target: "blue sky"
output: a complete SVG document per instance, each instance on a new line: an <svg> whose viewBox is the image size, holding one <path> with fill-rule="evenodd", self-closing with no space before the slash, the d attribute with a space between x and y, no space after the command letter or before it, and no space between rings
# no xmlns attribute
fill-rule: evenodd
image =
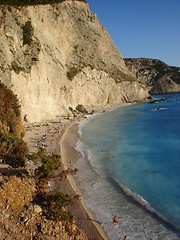
<svg viewBox="0 0 180 240"><path fill-rule="evenodd" d="M100 22L108 31L113 41L119 50L123 58L130 57L142 57L158 59L163 61L169 65L180 67L180 0L108 0L88 0L91 12L96 13Z"/></svg>

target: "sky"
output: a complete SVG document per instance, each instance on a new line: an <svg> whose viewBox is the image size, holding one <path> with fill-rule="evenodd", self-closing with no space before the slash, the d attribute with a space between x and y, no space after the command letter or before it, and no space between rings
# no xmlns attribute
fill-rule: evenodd
<svg viewBox="0 0 180 240"><path fill-rule="evenodd" d="M180 0L87 0L91 11L96 14L100 22L108 31L114 43L119 50L123 58L136 58L141 57L158 59L171 66L175 66L180 67Z"/></svg>

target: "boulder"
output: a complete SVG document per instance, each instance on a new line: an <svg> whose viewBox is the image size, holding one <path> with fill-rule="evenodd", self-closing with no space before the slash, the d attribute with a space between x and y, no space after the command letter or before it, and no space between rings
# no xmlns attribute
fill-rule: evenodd
<svg viewBox="0 0 180 240"><path fill-rule="evenodd" d="M82 113L88 113L84 106L82 104L78 104L76 107L76 110Z"/></svg>
<svg viewBox="0 0 180 240"><path fill-rule="evenodd" d="M35 213L41 214L42 212L42 208L38 205L34 205L34 209Z"/></svg>

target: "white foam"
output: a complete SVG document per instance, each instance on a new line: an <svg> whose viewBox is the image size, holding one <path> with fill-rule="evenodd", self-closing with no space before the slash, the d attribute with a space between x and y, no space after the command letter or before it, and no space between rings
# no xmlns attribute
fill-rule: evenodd
<svg viewBox="0 0 180 240"><path fill-rule="evenodd" d="M112 183L108 181L105 175L99 175L95 170L92 165L92 154L89 150L88 147L79 140L76 144L76 150L82 153L82 158L77 161L76 165L78 169L77 178L81 188L84 190L83 196L82 196L88 208L94 213L95 217L101 224L107 233L109 238L115 240L123 239L124 235L127 235L128 239L136 239L140 240L149 239L153 239L178 240L179 238L172 232L167 229L155 218L141 207L139 206L141 205L152 212L156 212L151 207L147 201L139 195L134 193L129 189L126 188L116 180L121 188L127 194L122 194ZM119 222L119 226L113 226L112 219L115 214L118 218ZM88 122L89 118L84 121L81 127L85 126ZM133 201L131 201L131 197L140 204L137 204Z"/></svg>
<svg viewBox="0 0 180 240"><path fill-rule="evenodd" d="M83 172L79 171L81 172L77 175L85 175L80 177L81 187L83 186L84 191L83 198L87 206L94 214L96 219L103 227L107 233L109 239L118 240L123 239L124 235L127 235L129 239L136 239L140 240L149 239L156 239L158 236L158 239L174 240L178 239L176 235L165 228L158 220L154 218L149 214L137 205L128 200L123 194L120 194L106 178L105 176L100 176L94 173L93 170L84 165L82 168ZM112 222L113 215L116 215L119 222L118 226L115 227ZM142 196L136 196L142 204L148 205L147 201L140 197ZM128 190L130 195L132 195L132 191ZM86 162L81 162L82 165Z"/></svg>
<svg viewBox="0 0 180 240"><path fill-rule="evenodd" d="M76 151L80 152L82 154L82 158L86 158L84 159L88 158L89 160L89 157L88 157L90 154L88 147L79 140L78 140L75 145L74 147Z"/></svg>
<svg viewBox="0 0 180 240"><path fill-rule="evenodd" d="M78 133L81 138L82 134L82 128L86 126L92 119L99 115L102 115L103 113L104 112L100 113L96 113L91 115L86 115L86 119L85 117L82 121L80 121L78 125L79 129L78 128Z"/></svg>
<svg viewBox="0 0 180 240"><path fill-rule="evenodd" d="M154 111L152 112L157 111L167 110L167 108L157 108L153 109L150 111Z"/></svg>
<svg viewBox="0 0 180 240"><path fill-rule="evenodd" d="M145 239L157 239L174 240L179 239L174 233L170 231L156 218L155 218L150 214L145 209L151 210L151 212L155 212L153 208L149 204L146 200L139 195L134 193L129 189L126 188L116 180L120 187L114 186L113 181L108 181L105 175L99 175L93 167L92 162L92 158L94 157L88 147L79 140L76 145L76 150L80 151L83 157L77 161L76 165L78 169L77 178L81 188L84 190L83 197L85 203L90 210L94 213L95 217L101 224L104 228L107 233L109 238L114 240L118 239L123 239L124 235L127 235L128 239L144 240ZM90 120L96 116L93 115L88 118L83 120L79 125L80 132L82 137L82 129ZM112 222L113 215L117 215L119 221L119 225L115 227ZM145 208L139 207L140 205L144 206ZM131 201L133 197L135 201ZM123 189L124 193L120 190ZM139 204L135 203L136 200Z"/></svg>

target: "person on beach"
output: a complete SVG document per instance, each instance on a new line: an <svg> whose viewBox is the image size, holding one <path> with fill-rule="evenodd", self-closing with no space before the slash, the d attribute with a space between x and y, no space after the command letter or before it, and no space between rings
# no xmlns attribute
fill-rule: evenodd
<svg viewBox="0 0 180 240"><path fill-rule="evenodd" d="M114 216L113 219L113 224L116 224L114 225L118 224L118 221L116 216Z"/></svg>
<svg viewBox="0 0 180 240"><path fill-rule="evenodd" d="M72 161L70 161L70 165L69 163L70 166L71 171L72 169Z"/></svg>
<svg viewBox="0 0 180 240"><path fill-rule="evenodd" d="M126 236L124 236L124 240L128 240Z"/></svg>

